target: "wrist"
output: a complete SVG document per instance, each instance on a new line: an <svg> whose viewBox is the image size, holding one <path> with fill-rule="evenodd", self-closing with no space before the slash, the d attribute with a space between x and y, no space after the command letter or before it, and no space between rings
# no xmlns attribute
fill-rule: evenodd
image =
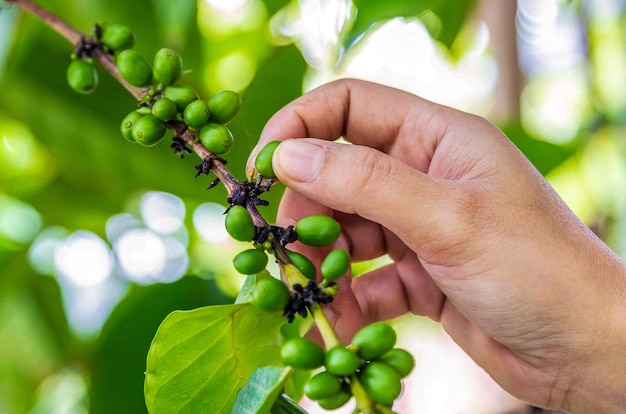
<svg viewBox="0 0 626 414"><path fill-rule="evenodd" d="M562 407L572 414L585 413L622 413L626 411L626 265L620 259L615 259L610 269L602 277L598 277L601 286L600 300L588 311L594 315L591 322L593 327L591 331L595 336L594 346L588 347L582 351L582 356L575 364L570 389Z"/></svg>

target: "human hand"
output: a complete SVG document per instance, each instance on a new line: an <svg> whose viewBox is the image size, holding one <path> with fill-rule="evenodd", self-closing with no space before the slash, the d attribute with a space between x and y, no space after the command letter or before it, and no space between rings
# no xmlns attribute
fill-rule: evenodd
<svg viewBox="0 0 626 414"><path fill-rule="evenodd" d="M275 151L273 166L278 178L287 186L279 211L279 224L288 225L309 214L328 214L340 222L344 233L334 246L348 249L354 262L389 254L395 263L353 279L347 278L332 305L332 320L346 343L361 325L411 312L438 320L451 337L508 392L535 405L581 412L597 412L624 409L626 382L624 302L626 265L575 217L528 161L499 130L481 118L431 103L405 92L361 81L345 80L322 86L283 108L268 122L250 159L270 140L288 140ZM298 249L319 263L324 252L299 245ZM330 142L341 136L354 145Z"/></svg>

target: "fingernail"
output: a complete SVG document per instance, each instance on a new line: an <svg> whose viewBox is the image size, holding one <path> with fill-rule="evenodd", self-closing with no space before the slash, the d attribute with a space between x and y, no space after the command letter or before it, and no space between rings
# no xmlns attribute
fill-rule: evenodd
<svg viewBox="0 0 626 414"><path fill-rule="evenodd" d="M277 167L281 174L292 180L302 182L313 182L317 177L323 164L325 155L325 149L321 146L306 141L302 139L293 139L285 141L278 146L274 158L275 168Z"/></svg>

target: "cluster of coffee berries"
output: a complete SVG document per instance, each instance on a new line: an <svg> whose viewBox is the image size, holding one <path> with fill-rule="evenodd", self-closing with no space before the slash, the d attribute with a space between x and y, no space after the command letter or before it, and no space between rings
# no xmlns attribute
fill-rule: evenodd
<svg viewBox="0 0 626 414"><path fill-rule="evenodd" d="M95 91L98 84L98 74L94 66L93 61L94 55L97 50L102 50L111 55L132 47L135 41L135 35L128 27L120 24L112 24L104 26L95 25L94 30L94 37L81 37L74 50L71 61L66 74L68 83L72 89L81 94L89 94Z"/></svg>
<svg viewBox="0 0 626 414"><path fill-rule="evenodd" d="M132 49L123 50L117 57L117 66L121 77L133 86L148 88L148 92L142 100L139 107L124 118L121 125L121 133L128 141L135 142L145 146L153 146L160 142L166 132L165 123L171 121L182 121L188 129L192 130L207 149L215 154L225 154L231 150L234 142L233 134L225 125L233 119L240 109L241 103L240 97L235 91L225 90L219 92L207 101L200 99L198 93L191 85L178 82L183 73L183 62L181 57L174 49L162 48L154 55L152 66L143 55Z"/></svg>
<svg viewBox="0 0 626 414"><path fill-rule="evenodd" d="M210 152L221 155L230 151L234 142L233 134L225 125L235 117L241 106L240 96L235 91L225 90L219 92L207 101L201 100L196 90L189 84L177 83L183 74L183 60L177 52L168 48L160 48L153 58L152 64L140 53L132 48L135 43L135 35L128 27L118 24L113 24L102 27L96 24L93 37L82 37L76 46L67 73L67 80L73 90L87 95L95 90L98 82L98 75L93 64L94 53L100 49L114 58L120 75L129 85L147 89L139 103L139 107L131 112L121 121L121 135L130 142L135 142L145 146L153 146L160 142L166 131L165 122L180 121L189 129L195 132L197 137Z"/></svg>
<svg viewBox="0 0 626 414"><path fill-rule="evenodd" d="M249 275L258 274L265 270L268 263L268 253L276 255L273 242L277 242L281 246L297 240L306 245L320 247L331 245L339 237L341 230L339 223L330 217L323 215L313 215L302 218L295 225L284 228L269 225L261 228L255 226L253 218L243 203L232 205L226 213L225 227L231 237L239 241L253 241L254 248L244 250L237 254L233 261L234 268L241 274ZM272 297L277 298L276 303L268 304L269 300L261 299L262 293L258 293L259 299L252 302L261 304L260 308L271 311L282 309L289 323L293 321L296 314L305 317L313 303L329 304L337 290L336 280L343 276L350 268L350 256L345 250L339 249L332 250L325 258L320 267L322 281L317 284L317 268L304 254L284 249L288 259L309 282L305 283L294 283L290 292L281 281L262 282L264 289L272 289Z"/></svg>
<svg viewBox="0 0 626 414"><path fill-rule="evenodd" d="M362 328L354 337L350 346L337 346L325 351L317 343L302 337L291 338L284 343L280 352L283 363L296 369L311 370L323 367L308 380L303 389L307 397L318 402L321 407L331 410L341 407L352 398L354 389L360 385L378 411L383 412L391 407L395 399L401 394L402 388L401 380L411 372L415 363L411 354L404 349L396 348L396 332L388 323L378 322Z"/></svg>

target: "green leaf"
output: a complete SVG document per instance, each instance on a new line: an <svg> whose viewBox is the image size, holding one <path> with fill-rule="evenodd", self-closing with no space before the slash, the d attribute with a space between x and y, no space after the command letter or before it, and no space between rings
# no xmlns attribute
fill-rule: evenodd
<svg viewBox="0 0 626 414"><path fill-rule="evenodd" d="M230 414L265 414L270 412L270 410L283 388L285 383L293 371L291 368L281 368L269 366L258 369L253 372L245 386L238 391L236 402Z"/></svg>
<svg viewBox="0 0 626 414"><path fill-rule="evenodd" d="M231 303L232 299L222 295L213 278L204 279L194 276L188 275L173 283L148 285L134 285L111 314L103 328L101 333L91 350L92 362L89 366L91 379L90 396L90 414L138 414L147 413L146 405L143 393L147 355L153 338L161 322L174 310L193 309L211 304L215 305Z"/></svg>
<svg viewBox="0 0 626 414"><path fill-rule="evenodd" d="M146 402L149 412L162 414L177 413L210 414L228 412L235 402L237 392L246 382L253 371L263 366L280 365L279 347L282 341L279 329L284 320L279 313L263 313L251 304L235 304L200 308L192 311L173 312L162 323L152 343L148 356L145 389Z"/></svg>

